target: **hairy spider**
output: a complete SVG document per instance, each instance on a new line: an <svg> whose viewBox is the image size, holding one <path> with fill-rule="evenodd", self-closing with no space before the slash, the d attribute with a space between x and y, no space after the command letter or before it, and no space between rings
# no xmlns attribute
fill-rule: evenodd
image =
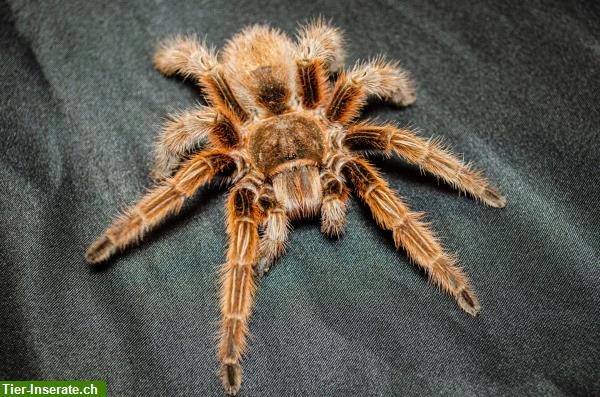
<svg viewBox="0 0 600 397"><path fill-rule="evenodd" d="M355 193L370 209L378 225L392 232L395 245L404 249L411 260L424 270L432 281L453 297L461 308L471 315L478 315L480 304L465 274L456 266L454 257L446 253L419 213L412 212L360 152L396 154L492 207L505 207L505 199L480 173L451 154L435 140L421 138L412 131L398 128L391 124L378 125L355 120L368 97L375 96L401 106L411 105L415 100L414 84L397 63L378 58L356 64L352 69L342 70L345 55L341 31L319 19L299 29L296 44L280 31L266 26L251 26L234 36L220 55L193 37L176 37L163 42L154 56L155 67L167 76L176 74L196 80L206 95L209 106L199 106L170 117L157 141L153 174L156 186L117 219L87 251L86 258L92 264L103 262L118 251L135 242L168 216L179 212L184 201L217 175L225 175L232 186L227 204L229 245L226 263L222 266L221 289L222 322L218 354L221 364L220 376L226 393L236 394L241 384L241 358L246 349L246 340L257 275L264 273L285 248L290 220L320 214L322 233L337 236L343 231L350 184Z"/></svg>

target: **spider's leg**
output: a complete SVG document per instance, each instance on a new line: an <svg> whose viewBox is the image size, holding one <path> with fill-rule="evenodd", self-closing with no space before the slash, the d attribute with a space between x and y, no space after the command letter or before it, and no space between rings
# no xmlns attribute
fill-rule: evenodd
<svg viewBox="0 0 600 397"><path fill-rule="evenodd" d="M342 234L346 219L346 204L349 197L348 189L340 176L331 171L324 171L321 175L321 183L323 187L323 191L321 211L321 231L330 236L338 236Z"/></svg>
<svg viewBox="0 0 600 397"><path fill-rule="evenodd" d="M301 59L303 58L297 60L297 81L298 93L303 107L307 109L314 109L323 104L328 92L328 84L326 74L321 62L317 59Z"/></svg>
<svg viewBox="0 0 600 397"><path fill-rule="evenodd" d="M416 101L415 85L408 72L399 66L397 62L386 61L382 56L369 61L357 63L350 72L351 79L357 84L362 86L366 95L375 96L399 106L408 106Z"/></svg>
<svg viewBox="0 0 600 397"><path fill-rule="evenodd" d="M332 92L329 98L329 102L326 106L325 113L327 119L333 122L338 122L343 124L347 124L357 117L360 111L365 104L367 96L364 87L360 84L353 81L351 72L343 71L339 75Z"/></svg>
<svg viewBox="0 0 600 397"><path fill-rule="evenodd" d="M343 65L345 56L341 31L328 25L322 18L318 18L300 29L298 35L297 54L297 85L302 104L305 108L312 109L322 105L327 96L329 86L328 81L329 73L337 71Z"/></svg>
<svg viewBox="0 0 600 397"><path fill-rule="evenodd" d="M470 286L467 276L455 265L455 261L451 256L444 252L440 244L428 227L421 219L422 214L411 212L403 202L395 195L373 167L364 158L356 157L341 159L337 165L351 182L357 194L369 207L378 225L384 229L392 231L395 244L397 248L401 246L405 249L409 257L419 266L425 270L431 280L449 294L454 297L461 308L471 315L477 315L480 309L480 305L474 292Z"/></svg>
<svg viewBox="0 0 600 397"><path fill-rule="evenodd" d="M346 147L352 150L382 151L387 154L394 153L417 165L429 173L441 178L455 188L468 193L492 207L501 208L506 205L506 199L499 191L492 187L487 179L483 177L481 172L476 170L469 164L465 164L435 140L427 140L417 135L412 131L404 129L399 129L390 125L379 126L362 123L349 128L343 142Z"/></svg>
<svg viewBox="0 0 600 397"><path fill-rule="evenodd" d="M261 192L258 203L259 207L264 215L264 219L263 224L264 228L259 247L259 261L257 267L257 271L261 276L268 271L272 263L283 253L287 239L289 228L288 218L284 208L276 199L272 187L265 184Z"/></svg>
<svg viewBox="0 0 600 397"><path fill-rule="evenodd" d="M228 109L242 122L246 121L249 116L248 112L240 103L230 86L223 67L218 61L216 53L213 49L208 48L194 36L176 36L162 42L154 55L154 65L159 71L168 76L176 74L195 79L204 89L211 104L217 108Z"/></svg>
<svg viewBox="0 0 600 397"><path fill-rule="evenodd" d="M171 176L174 170L178 168L185 156L208 140L214 146L222 148L234 148L239 142L239 131L238 126L239 122L235 116L227 111L221 112L207 106L198 106L177 114L170 115L155 145L155 162L152 172L153 179L159 181Z"/></svg>
<svg viewBox="0 0 600 397"><path fill-rule="evenodd" d="M221 289L222 328L220 337L219 356L221 364L221 376L224 389L229 394L236 394L240 387L242 373L240 362L247 345L246 340L248 333L248 327L247 323L251 313L253 298L256 289L254 268L258 255L258 229L259 213L255 204L258 194L257 185L263 182L253 175L248 175L235 189L230 196L228 203L228 224L229 246L226 263L222 266Z"/></svg>
<svg viewBox="0 0 600 397"><path fill-rule="evenodd" d="M187 197L191 196L197 189L209 181L219 172L236 166L236 159L229 155L227 151L218 149L199 153L186 162L176 174L156 186L137 203L120 216L88 249L86 253L86 259L93 264L99 263L108 259L119 250L141 239L147 231L158 224L168 215L178 213Z"/></svg>
<svg viewBox="0 0 600 397"><path fill-rule="evenodd" d="M340 73L326 108L326 117L331 121L346 124L355 118L366 102L369 95L374 95L393 102L399 105L408 105L415 101L414 85L406 72L393 63L384 62L381 58L365 63L359 63L351 70Z"/></svg>
<svg viewBox="0 0 600 397"><path fill-rule="evenodd" d="M297 36L298 40L298 50L300 58L304 60L318 60L327 73L336 73L344 64L345 59L344 40L341 30L328 24L323 18L317 18L299 29Z"/></svg>

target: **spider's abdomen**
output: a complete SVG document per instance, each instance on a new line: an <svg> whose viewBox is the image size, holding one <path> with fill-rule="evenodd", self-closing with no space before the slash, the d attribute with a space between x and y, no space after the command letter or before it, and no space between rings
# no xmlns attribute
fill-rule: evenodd
<svg viewBox="0 0 600 397"><path fill-rule="evenodd" d="M244 30L227 43L223 53L223 61L227 68L229 78L238 83L243 88L245 99L267 115L281 115L290 109L295 88L294 78L296 70L295 59L295 46L286 35L279 31L265 26L255 26Z"/></svg>
<svg viewBox="0 0 600 397"><path fill-rule="evenodd" d="M266 175L272 177L288 169L303 165L317 166L321 164L324 151L323 133L318 124L312 119L296 113L290 113L279 116L272 117L259 123L250 134L248 148L256 166Z"/></svg>

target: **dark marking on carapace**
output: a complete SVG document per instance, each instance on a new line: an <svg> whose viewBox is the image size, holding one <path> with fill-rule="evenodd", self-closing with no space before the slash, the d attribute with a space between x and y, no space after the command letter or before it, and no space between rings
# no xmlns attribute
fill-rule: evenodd
<svg viewBox="0 0 600 397"><path fill-rule="evenodd" d="M280 165L287 162L307 160L312 164L317 165L321 163L324 150L323 133L315 121L298 114L286 114L267 119L259 124L251 133L249 145L249 150L258 168L268 175Z"/></svg>

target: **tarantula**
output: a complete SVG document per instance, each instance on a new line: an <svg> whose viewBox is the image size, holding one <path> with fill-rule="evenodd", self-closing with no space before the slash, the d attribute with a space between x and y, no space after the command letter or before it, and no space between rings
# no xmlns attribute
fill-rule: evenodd
<svg viewBox="0 0 600 397"><path fill-rule="evenodd" d="M404 249L410 259L425 271L431 280L454 298L462 309L474 316L480 311L480 304L465 274L456 266L455 259L444 250L419 213L412 212L361 153L396 154L492 207L505 207L505 199L480 173L458 159L440 145L439 141L419 137L412 131L389 125L355 121L368 97L375 96L399 106L411 105L416 99L414 84L405 70L381 57L357 64L349 70L342 70L345 54L341 31L319 19L299 29L296 44L277 29L258 25L247 27L228 41L220 54L193 37L176 37L164 41L155 53L154 66L165 75L179 75L197 82L207 97L208 106L199 106L169 117L157 142L153 175L157 185L117 219L87 251L86 258L92 264L103 262L118 251L136 242L168 216L179 212L185 200L219 174L232 185L227 203L229 244L226 263L222 266L221 301L222 322L218 354L221 365L220 375L226 394L236 394L240 387L242 375L240 363L244 352L257 276L267 271L272 263L284 251L291 220L320 215L322 233L337 236L343 231L350 188L369 207L378 225L392 234L395 245Z"/></svg>

